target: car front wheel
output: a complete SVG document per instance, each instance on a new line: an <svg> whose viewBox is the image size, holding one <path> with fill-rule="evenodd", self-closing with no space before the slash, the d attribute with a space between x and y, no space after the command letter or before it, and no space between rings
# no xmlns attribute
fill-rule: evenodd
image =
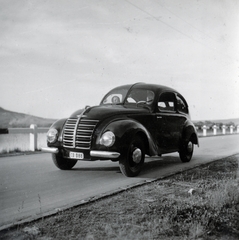
<svg viewBox="0 0 239 240"><path fill-rule="evenodd" d="M182 146L179 152L180 158L182 162L189 162L191 159L193 154L194 146L191 140L189 140L182 144Z"/></svg>
<svg viewBox="0 0 239 240"><path fill-rule="evenodd" d="M126 149L125 153L119 161L120 171L121 169L122 174L123 174L128 177L132 177L137 176L140 172L144 163L145 155L145 149L144 144L141 138L136 136L130 143L128 149Z"/></svg>
<svg viewBox="0 0 239 240"><path fill-rule="evenodd" d="M77 160L75 160L63 158L61 154L59 153L55 154L52 154L52 158L54 163L56 166L57 167L62 170L69 170L73 168L77 162Z"/></svg>

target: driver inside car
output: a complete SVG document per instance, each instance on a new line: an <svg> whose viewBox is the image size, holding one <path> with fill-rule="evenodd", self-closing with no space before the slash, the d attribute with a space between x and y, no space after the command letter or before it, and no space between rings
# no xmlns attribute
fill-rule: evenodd
<svg viewBox="0 0 239 240"><path fill-rule="evenodd" d="M153 102L154 98L154 92L152 91L147 91L147 98L146 103L149 105Z"/></svg>

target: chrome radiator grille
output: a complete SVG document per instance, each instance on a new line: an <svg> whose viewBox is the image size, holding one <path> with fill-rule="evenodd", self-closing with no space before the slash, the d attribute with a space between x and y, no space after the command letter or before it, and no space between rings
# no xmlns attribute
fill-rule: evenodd
<svg viewBox="0 0 239 240"><path fill-rule="evenodd" d="M69 148L73 148L85 150L90 150L92 135L95 128L95 127L99 121L97 120L90 119L86 118L81 118L77 119L75 118L71 118L73 119L68 119L65 125L63 133L63 146Z"/></svg>

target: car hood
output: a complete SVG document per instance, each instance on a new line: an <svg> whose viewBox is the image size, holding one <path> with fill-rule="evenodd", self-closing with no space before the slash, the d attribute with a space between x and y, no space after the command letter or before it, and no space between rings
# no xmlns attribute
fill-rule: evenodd
<svg viewBox="0 0 239 240"><path fill-rule="evenodd" d="M150 112L150 110L146 108L141 107L137 107L133 108L131 105L131 107L127 107L122 105L100 105L98 106L90 107L86 109L81 109L75 112L71 115L71 118L78 118L82 116L87 117L93 119L102 120L109 117L114 116L120 115L139 114L146 114Z"/></svg>

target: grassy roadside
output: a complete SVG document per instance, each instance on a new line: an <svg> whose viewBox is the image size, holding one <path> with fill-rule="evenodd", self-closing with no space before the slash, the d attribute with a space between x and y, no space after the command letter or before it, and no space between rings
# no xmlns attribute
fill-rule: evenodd
<svg viewBox="0 0 239 240"><path fill-rule="evenodd" d="M56 215L25 225L12 229L0 232L0 239L39 239L43 240L58 239L211 239L239 239L239 154L228 158L211 163L195 169L191 170L139 187L81 206L65 211L59 211Z"/></svg>

